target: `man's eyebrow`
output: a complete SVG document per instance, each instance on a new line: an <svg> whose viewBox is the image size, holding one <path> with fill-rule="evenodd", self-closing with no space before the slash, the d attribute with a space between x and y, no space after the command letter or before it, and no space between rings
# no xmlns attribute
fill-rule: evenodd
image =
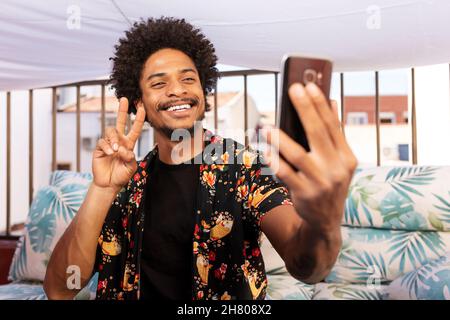
<svg viewBox="0 0 450 320"><path fill-rule="evenodd" d="M147 81L157 77L162 77L166 75L166 73L157 73L150 75L147 79Z"/></svg>
<svg viewBox="0 0 450 320"><path fill-rule="evenodd" d="M163 77L167 75L167 73L162 72L160 73L156 73L151 75L147 78L147 82L148 81L154 78L159 77ZM190 68L187 68L183 69L178 73L183 74L190 72L196 73L196 71L194 69Z"/></svg>
<svg viewBox="0 0 450 320"><path fill-rule="evenodd" d="M187 68L182 70L179 72L183 74L185 73L190 72L196 73L197 72L193 69L191 68Z"/></svg>

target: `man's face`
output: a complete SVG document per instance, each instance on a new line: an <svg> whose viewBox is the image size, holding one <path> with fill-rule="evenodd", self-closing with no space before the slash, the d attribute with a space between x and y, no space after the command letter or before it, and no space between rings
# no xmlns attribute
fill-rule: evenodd
<svg viewBox="0 0 450 320"><path fill-rule="evenodd" d="M161 49L150 56L144 64L140 80L140 84L142 95L142 102L148 118L154 129L160 131L169 137L174 129L188 129L192 131L195 121L203 119L205 110L205 101L203 91L198 72L193 62L189 56L178 50L172 49Z"/></svg>

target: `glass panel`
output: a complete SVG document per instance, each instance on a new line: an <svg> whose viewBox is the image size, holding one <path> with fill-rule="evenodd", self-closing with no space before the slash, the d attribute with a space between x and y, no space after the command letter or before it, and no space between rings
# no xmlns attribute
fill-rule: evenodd
<svg viewBox="0 0 450 320"><path fill-rule="evenodd" d="M411 128L407 121L408 115L408 99L410 76L410 69L396 69L396 70L379 71L380 119L380 139L381 165L407 165L411 163L409 154L409 150L411 145Z"/></svg>
<svg viewBox="0 0 450 320"><path fill-rule="evenodd" d="M7 141L6 136L6 92L0 92L0 105L2 106L0 109L0 172L0 181L1 185L0 192L0 234L6 234L6 201L7 197L6 186L6 141Z"/></svg>
<svg viewBox="0 0 450 320"><path fill-rule="evenodd" d="M57 88L57 106L56 125L57 129L56 132L56 169L63 168L74 171L76 171L76 87Z"/></svg>
<svg viewBox="0 0 450 320"><path fill-rule="evenodd" d="M431 66L415 68L416 92L416 107L417 131L418 163L426 165L450 165L450 145L449 141L450 133L450 119L449 64L440 64Z"/></svg>
<svg viewBox="0 0 450 320"><path fill-rule="evenodd" d="M218 134L224 137L232 138L241 143L245 142L243 128L244 130L244 81L242 76L235 76L231 77L224 77L219 79L217 87L218 91ZM214 132L214 96L210 95L207 99L212 107L210 111L205 113L205 118L203 122L204 127ZM250 98L249 100L249 107L252 102Z"/></svg>
<svg viewBox="0 0 450 320"><path fill-rule="evenodd" d="M10 176L11 186L11 203L10 207L11 219L11 231L17 228L17 225L25 222L28 211L28 185L29 181L28 176L28 150L29 146L28 142L29 116L28 110L29 102L29 98L28 91L15 91L11 93L11 162L10 166L11 172Z"/></svg>
<svg viewBox="0 0 450 320"><path fill-rule="evenodd" d="M266 75L257 75L248 77L249 110L249 129L253 128L254 130L257 126L268 125L275 125L275 78L274 74L268 74ZM277 84L281 84L279 80Z"/></svg>
<svg viewBox="0 0 450 320"><path fill-rule="evenodd" d="M360 167L376 165L377 158L376 139L375 114L375 93L374 72L349 72L344 74L344 110L345 132L347 140L359 162ZM339 97L336 101L340 102L340 90L338 94L337 89L332 89L332 97ZM338 79L340 77L335 75L334 79ZM338 80L334 80L334 84Z"/></svg>
<svg viewBox="0 0 450 320"><path fill-rule="evenodd" d="M80 165L80 172L91 172L92 168L92 156L96 146L97 142L101 135L101 85L97 86L85 86L81 87L81 102L80 106L81 112L81 125L80 123L81 130ZM105 101L108 105L108 100Z"/></svg>

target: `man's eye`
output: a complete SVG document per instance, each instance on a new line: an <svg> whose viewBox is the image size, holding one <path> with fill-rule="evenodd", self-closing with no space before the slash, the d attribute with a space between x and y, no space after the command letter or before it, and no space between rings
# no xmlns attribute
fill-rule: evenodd
<svg viewBox="0 0 450 320"><path fill-rule="evenodd" d="M155 87L160 86L164 84L163 82L160 82L152 84L152 87Z"/></svg>
<svg viewBox="0 0 450 320"><path fill-rule="evenodd" d="M196 79L192 78L186 78L183 80L188 81L193 81Z"/></svg>

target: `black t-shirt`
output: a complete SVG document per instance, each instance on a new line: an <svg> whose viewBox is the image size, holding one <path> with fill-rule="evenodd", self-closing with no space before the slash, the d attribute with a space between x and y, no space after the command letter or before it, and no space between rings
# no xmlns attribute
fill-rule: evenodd
<svg viewBox="0 0 450 320"><path fill-rule="evenodd" d="M194 164L169 165L161 161L156 157L152 174L147 187L145 198L145 217L141 266L141 299L153 299L192 300L192 236L195 223L195 206L196 192L199 181L199 166Z"/></svg>

